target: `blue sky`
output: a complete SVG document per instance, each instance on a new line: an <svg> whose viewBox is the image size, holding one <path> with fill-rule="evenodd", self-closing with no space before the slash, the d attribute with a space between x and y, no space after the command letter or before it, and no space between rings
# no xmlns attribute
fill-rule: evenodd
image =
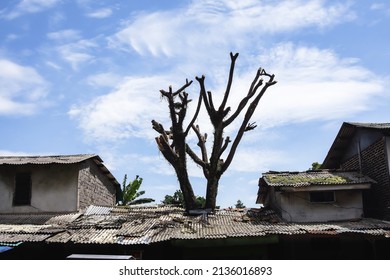
<svg viewBox="0 0 390 280"><path fill-rule="evenodd" d="M313 161L323 161L343 121L370 122L388 122L390 58L390 4L386 1L313 1L290 0L286 1L260 0L135 1L93 0L2 0L0 5L0 124L2 131L0 141L0 155L33 155L95 153L100 155L107 166L121 183L125 173L130 178L139 175L144 178L143 188L148 196L161 201L166 194L172 194L179 187L173 171L158 150L153 139L158 135L152 130L150 120L155 119L169 127L167 103L160 98L159 90L183 86L186 78L194 80L195 76L205 75L207 89L213 92L217 101L224 89L230 64L229 52L239 52L233 89L229 102L234 107L245 94L259 66L276 75L277 84L269 89L261 102L253 119L258 125L256 130L246 133L230 168L221 180L217 203L224 207L233 206L239 198L247 206L255 206L258 178L268 170L287 171L299 171L308 169ZM194 164L190 164L194 190L198 196L206 194L201 170ZM207 116L204 111L197 121L203 131L210 130ZM188 91L195 101L199 90L196 80ZM238 124L230 127L225 134L233 136ZM189 141L195 143L195 137L191 133Z"/></svg>

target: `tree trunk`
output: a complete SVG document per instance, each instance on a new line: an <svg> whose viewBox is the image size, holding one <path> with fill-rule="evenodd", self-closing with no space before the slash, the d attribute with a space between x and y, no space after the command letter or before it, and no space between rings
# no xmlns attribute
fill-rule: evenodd
<svg viewBox="0 0 390 280"><path fill-rule="evenodd" d="M190 182L188 178L187 170L183 171L177 170L176 169L177 177L179 181L180 188L183 194L183 197L185 204L184 206L187 212L190 210L196 209L196 201L194 193Z"/></svg>
<svg viewBox="0 0 390 280"><path fill-rule="evenodd" d="M208 208L214 211L216 207L216 201L218 189L219 182L219 178L215 176L214 176L210 178L209 178L207 182L206 200L206 204L205 206L206 210Z"/></svg>

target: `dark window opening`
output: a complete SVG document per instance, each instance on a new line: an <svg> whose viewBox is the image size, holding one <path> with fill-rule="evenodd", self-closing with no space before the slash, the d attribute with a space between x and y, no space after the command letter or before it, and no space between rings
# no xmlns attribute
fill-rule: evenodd
<svg viewBox="0 0 390 280"><path fill-rule="evenodd" d="M335 200L335 195L334 191L319 191L317 192L311 192L309 193L310 197L310 202L325 203L330 202L334 202Z"/></svg>
<svg viewBox="0 0 390 280"><path fill-rule="evenodd" d="M31 201L31 174L29 173L17 173L15 176L15 186L14 201L14 205L30 205Z"/></svg>

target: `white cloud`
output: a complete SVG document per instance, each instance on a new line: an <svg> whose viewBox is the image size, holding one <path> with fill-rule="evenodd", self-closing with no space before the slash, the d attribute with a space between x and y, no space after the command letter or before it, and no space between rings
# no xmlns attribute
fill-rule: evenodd
<svg viewBox="0 0 390 280"><path fill-rule="evenodd" d="M108 8L104 8L88 13L87 15L88 17L97 18L106 18L111 16L113 12L112 13L112 9Z"/></svg>
<svg viewBox="0 0 390 280"><path fill-rule="evenodd" d="M57 47L57 51L59 52L61 58L68 62L74 70L78 70L80 65L84 63L91 62L96 58L91 54L91 50L97 47L96 43L92 40L83 39L70 43L64 44Z"/></svg>
<svg viewBox="0 0 390 280"><path fill-rule="evenodd" d="M279 164L286 161L286 156L281 151L260 149L256 149L256 147L251 146L250 148L246 148L242 146L243 147L238 148L231 165L228 170L228 172L258 172L261 170L269 170L277 163Z"/></svg>
<svg viewBox="0 0 390 280"><path fill-rule="evenodd" d="M234 49L252 46L254 41L264 40L265 36L280 32L289 32L303 28L314 27L320 28L333 25L341 22L350 20L355 16L348 9L348 5L337 4L333 5L326 5L324 1L315 0L311 1L244 1L237 4L233 1L229 0L211 1L205 0L203 1L194 1L186 7L179 10L175 10L139 15L119 32L110 38L111 46L126 49L130 47L141 55L166 56L171 57L177 55L183 55L206 52L210 58L210 50L214 53Z"/></svg>
<svg viewBox="0 0 390 280"><path fill-rule="evenodd" d="M166 115L165 106L160 104L160 97L158 86L166 83L166 77L129 77L122 82L113 92L96 98L88 104L77 105L73 106L69 112L71 117L78 118L80 122L80 126L91 139L116 140L139 136L151 138L152 133L151 124L151 120L162 115Z"/></svg>
<svg viewBox="0 0 390 280"><path fill-rule="evenodd" d="M80 33L78 30L68 29L64 29L66 30L61 30L56 32L52 32L47 34L47 37L52 40L61 41L72 41L80 39Z"/></svg>
<svg viewBox="0 0 390 280"><path fill-rule="evenodd" d="M37 13L51 8L60 3L62 1L60 0L23 0L19 2L19 3L14 9L5 16L6 19L12 19L16 18L25 14L33 13Z"/></svg>
<svg viewBox="0 0 390 280"><path fill-rule="evenodd" d="M48 92L48 84L38 73L35 69L17 64L7 59L0 59L0 115L27 115L35 113L39 108L45 104L45 98Z"/></svg>
<svg viewBox="0 0 390 280"><path fill-rule="evenodd" d="M262 62L269 65L269 71L276 74L276 78L279 82L267 92L260 104L261 108L257 112L256 118L262 123L273 125L292 122L299 122L317 119L328 120L346 118L360 112L370 110L370 103L379 95L383 94L384 80L368 70L358 65L357 60L340 58L330 50L322 50L317 48L297 47L290 43L280 45L261 57Z"/></svg>
<svg viewBox="0 0 390 280"><path fill-rule="evenodd" d="M86 80L88 84L94 87L109 87L113 88L117 86L121 82L123 78L121 76L113 74L114 73L101 73L94 75L88 76Z"/></svg>

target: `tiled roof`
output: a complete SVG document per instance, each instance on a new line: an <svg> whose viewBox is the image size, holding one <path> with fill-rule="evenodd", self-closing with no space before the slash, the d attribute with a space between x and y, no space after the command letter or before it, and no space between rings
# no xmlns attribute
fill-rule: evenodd
<svg viewBox="0 0 390 280"><path fill-rule="evenodd" d="M164 241L173 240L218 239L237 237L258 237L272 235L297 235L328 234L332 235L349 233L376 236L390 236L390 223L371 219L363 219L359 221L324 223L317 223L303 224L285 222L279 219L274 211L263 209L251 209L246 212L240 212L224 210L218 211L214 214L195 216L185 215L182 208L162 206L148 207L107 207L103 212L101 207L92 206L87 211L88 215L75 214L70 219L58 218L57 221L63 221L62 225L57 223L38 225L0 225L0 242L29 242L42 241L50 243L101 244L120 244L124 245L141 244L150 244Z"/></svg>
<svg viewBox="0 0 390 280"><path fill-rule="evenodd" d="M319 170L317 171L295 172L270 172L263 174L263 178L268 186L279 187L302 187L318 185L351 185L360 184L375 183L375 181L366 176L363 175L358 172L344 171Z"/></svg>

